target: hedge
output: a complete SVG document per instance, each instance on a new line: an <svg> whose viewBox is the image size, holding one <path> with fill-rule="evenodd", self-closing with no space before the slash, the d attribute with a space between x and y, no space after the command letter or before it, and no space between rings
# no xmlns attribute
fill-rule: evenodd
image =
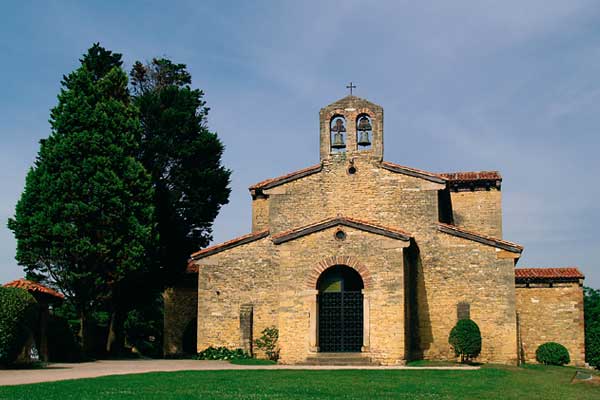
<svg viewBox="0 0 600 400"><path fill-rule="evenodd" d="M35 329L37 318L37 303L33 296L23 289L10 287L0 287L0 364L9 364L14 362L21 351L27 340Z"/></svg>

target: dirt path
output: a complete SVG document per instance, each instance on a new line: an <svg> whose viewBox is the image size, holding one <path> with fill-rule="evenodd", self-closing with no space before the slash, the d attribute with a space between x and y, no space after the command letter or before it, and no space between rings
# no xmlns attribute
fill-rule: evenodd
<svg viewBox="0 0 600 400"><path fill-rule="evenodd" d="M115 375L165 371L201 370L276 369L303 369L320 370L343 369L435 369L440 370L463 369L474 370L480 367L416 367L396 366L388 367L366 366L305 366L283 365L257 365L253 366L235 365L225 361L175 360L104 360L92 362L73 364L64 364L60 363L50 364L47 368L41 369L19 370L0 370L0 386L9 385L16 385L34 383Z"/></svg>

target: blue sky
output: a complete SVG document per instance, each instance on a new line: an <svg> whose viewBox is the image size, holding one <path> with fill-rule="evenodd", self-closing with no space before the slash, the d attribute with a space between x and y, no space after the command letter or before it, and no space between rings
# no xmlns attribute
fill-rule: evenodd
<svg viewBox="0 0 600 400"><path fill-rule="evenodd" d="M218 132L226 147L224 164L233 170L231 200L215 221L215 243L249 232L251 219L248 185L318 162L318 109L345 95L348 81L357 83L356 94L382 105L385 111L385 159L434 172L499 169L503 176L504 238L526 246L519 266L579 266L586 276L588 285L600 288L600 188L597 177L600 170L600 4L593 1L448 1L431 2L385 1L278 1L104 2L49 2L5 1L0 18L1 84L0 111L0 283L23 275L15 260L15 241L6 225L23 188L25 174L36 156L39 140L49 135L49 109L55 105L61 77L78 66L78 58L96 40L111 50L123 53L127 69L135 61L163 55L189 66L196 87L204 89L210 110L209 127Z"/></svg>

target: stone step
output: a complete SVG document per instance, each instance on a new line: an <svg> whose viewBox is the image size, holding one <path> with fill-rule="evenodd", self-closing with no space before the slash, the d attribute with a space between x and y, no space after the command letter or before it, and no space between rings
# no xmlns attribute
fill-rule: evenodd
<svg viewBox="0 0 600 400"><path fill-rule="evenodd" d="M369 357L367 357L360 353L319 353L316 355L307 357L303 365L309 365L350 366L355 366L374 365Z"/></svg>

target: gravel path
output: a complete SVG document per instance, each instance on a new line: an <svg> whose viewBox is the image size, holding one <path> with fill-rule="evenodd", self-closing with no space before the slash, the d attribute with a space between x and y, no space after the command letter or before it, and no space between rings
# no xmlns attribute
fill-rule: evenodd
<svg viewBox="0 0 600 400"><path fill-rule="evenodd" d="M403 370L418 369L441 370L474 370L480 368L471 366L457 367L437 367L377 366L310 366L288 365L235 365L225 361L175 360L104 360L92 362L72 364L62 363L53 363L43 369L7 370L0 370L0 386L13 385L96 377L103 376L164 371L205 370L243 370L262 369L285 370L323 370L356 369L386 369Z"/></svg>

